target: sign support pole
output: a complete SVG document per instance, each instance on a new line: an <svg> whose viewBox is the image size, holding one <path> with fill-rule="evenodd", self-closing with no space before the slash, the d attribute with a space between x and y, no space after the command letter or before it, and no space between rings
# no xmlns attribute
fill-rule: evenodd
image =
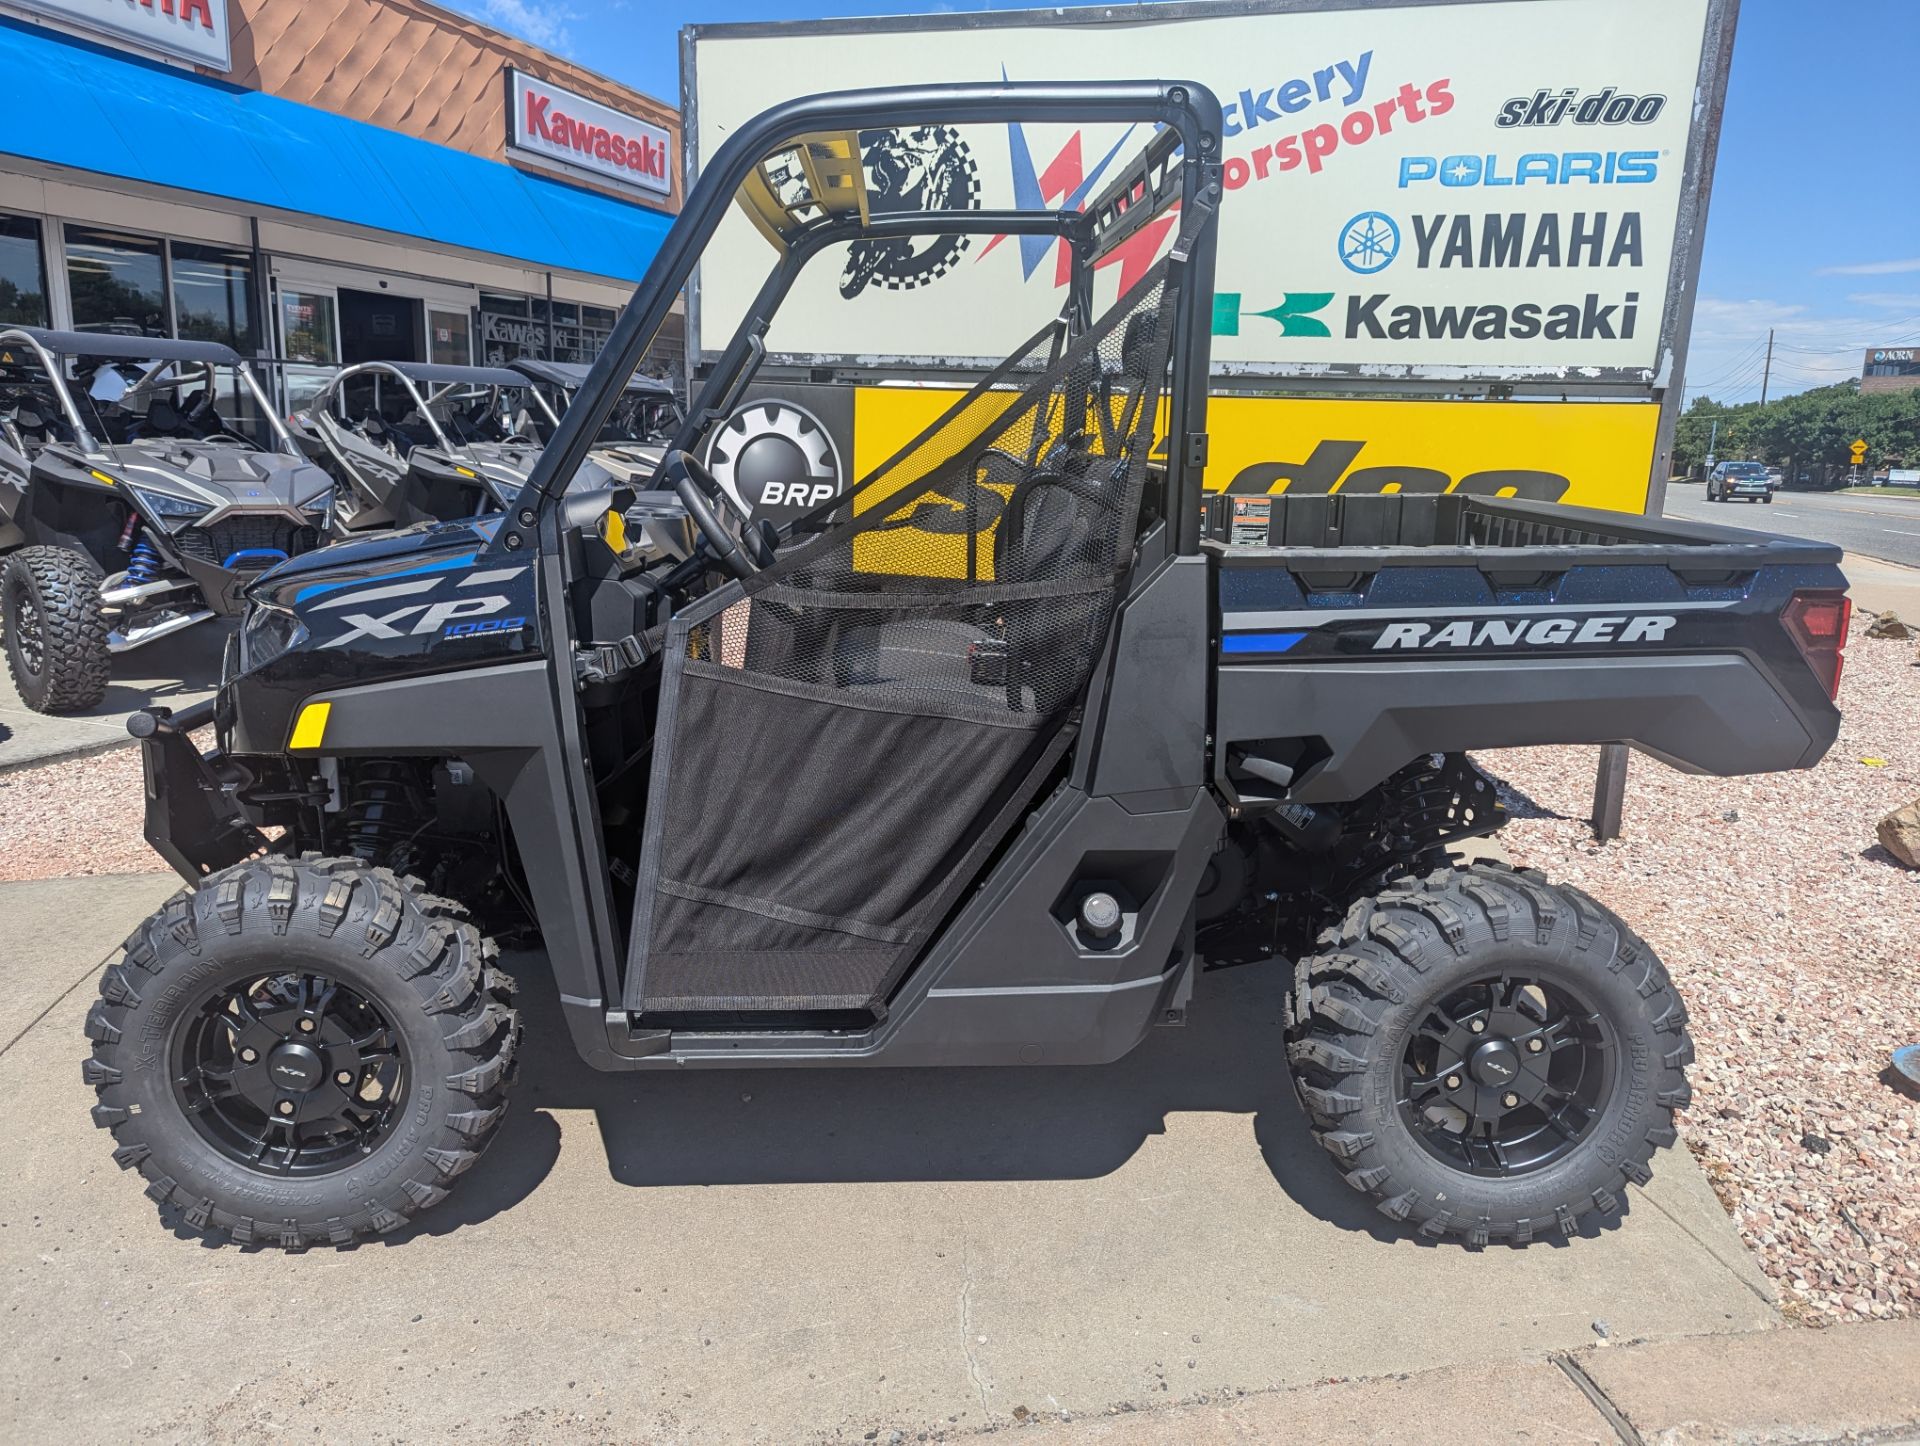
<svg viewBox="0 0 1920 1446"><path fill-rule="evenodd" d="M1602 744L1596 779L1592 818L1593 831L1596 842L1605 843L1621 836L1625 793L1630 752L1628 745L1620 743Z"/></svg>

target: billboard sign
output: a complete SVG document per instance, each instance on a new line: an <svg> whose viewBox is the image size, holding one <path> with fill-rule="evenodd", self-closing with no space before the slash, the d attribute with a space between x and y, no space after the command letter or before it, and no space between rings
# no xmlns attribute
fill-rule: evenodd
<svg viewBox="0 0 1920 1446"><path fill-rule="evenodd" d="M1213 321L1216 374L1276 377L1556 379L1578 384L1652 385L1668 356L1675 305L1686 292L1706 106L1697 98L1716 0L1474 0L1382 6L1202 3L787 25L690 27L682 41L693 164L747 118L792 94L886 84L1129 77L1192 78L1211 86L1225 106L1222 219ZM782 309L779 358L797 363L907 357L980 362L981 317L1031 318L1034 291L1065 296L1062 242L1037 237L955 237L886 258L866 276L815 263ZM980 207L1078 205L1148 138L1141 128L1017 125L862 135L871 189L901 194L916 175L925 194ZM702 262L695 343L708 354L724 343L770 264L766 249L744 218L729 218ZM1170 242L1171 217L1118 250L1095 280L1104 306ZM902 304L913 291L936 293L940 306Z"/></svg>

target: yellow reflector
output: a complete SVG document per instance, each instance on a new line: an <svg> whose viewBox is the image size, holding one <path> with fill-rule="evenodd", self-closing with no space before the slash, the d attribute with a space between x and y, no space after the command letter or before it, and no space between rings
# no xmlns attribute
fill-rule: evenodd
<svg viewBox="0 0 1920 1446"><path fill-rule="evenodd" d="M465 467L455 465L454 470L461 475L470 478L477 478L478 474L474 471Z"/></svg>
<svg viewBox="0 0 1920 1446"><path fill-rule="evenodd" d="M112 486L116 485L115 478L96 469L89 469L89 476L105 485Z"/></svg>
<svg viewBox="0 0 1920 1446"><path fill-rule="evenodd" d="M299 716L292 734L290 746L293 750L318 749L321 745L332 704L328 702L306 704Z"/></svg>
<svg viewBox="0 0 1920 1446"><path fill-rule="evenodd" d="M623 554L627 548L627 538L623 516L617 509L609 509L603 516L599 530L603 540L614 552Z"/></svg>

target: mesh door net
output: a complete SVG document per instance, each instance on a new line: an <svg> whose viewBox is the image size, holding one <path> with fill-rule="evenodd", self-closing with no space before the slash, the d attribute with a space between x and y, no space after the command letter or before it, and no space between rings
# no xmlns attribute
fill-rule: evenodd
<svg viewBox="0 0 1920 1446"><path fill-rule="evenodd" d="M669 628L647 838L640 866L627 1005L653 1013L877 1010L990 845L987 826L1019 793L1082 698L1131 556L1165 383L1175 286L1163 261L1094 326L1065 346L1050 326L913 441L808 522L824 531L793 539L775 566L684 611Z"/></svg>

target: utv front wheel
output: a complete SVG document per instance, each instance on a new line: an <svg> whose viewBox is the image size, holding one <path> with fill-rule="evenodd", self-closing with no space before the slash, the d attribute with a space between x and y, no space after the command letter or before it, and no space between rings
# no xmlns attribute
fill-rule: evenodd
<svg viewBox="0 0 1920 1446"><path fill-rule="evenodd" d="M1682 1006L1659 960L1617 918L1578 890L1550 885L1540 875L1483 864L1408 879L1357 903L1298 966L1288 1059L1316 1141L1334 1157L1347 1182L1429 1238L1458 1234L1475 1246L1498 1240L1522 1244L1549 1231L1572 1236L1582 1216L1617 1212L1626 1183L1646 1184L1654 1150L1675 1143L1674 1113L1690 1101L1684 1069L1694 1056Z"/></svg>
<svg viewBox="0 0 1920 1446"><path fill-rule="evenodd" d="M87 556L62 547L35 546L14 551L0 563L0 629L4 630L6 659L12 679L27 706L43 714L76 711L95 707L107 693L110 671L108 633L99 598L102 575Z"/></svg>
<svg viewBox="0 0 1920 1446"><path fill-rule="evenodd" d="M418 891L415 881L350 860L307 858L243 862L177 895L128 939L123 959L106 970L85 1028L94 1045L82 1073L100 1096L92 1118L114 1134L116 1163L139 1169L155 1202L176 1207L190 1227L225 1231L236 1242L295 1249L314 1244L347 1245L364 1233L392 1231L440 1201L486 1148L504 1112L519 1031L506 976L490 966L494 950L453 905Z"/></svg>

